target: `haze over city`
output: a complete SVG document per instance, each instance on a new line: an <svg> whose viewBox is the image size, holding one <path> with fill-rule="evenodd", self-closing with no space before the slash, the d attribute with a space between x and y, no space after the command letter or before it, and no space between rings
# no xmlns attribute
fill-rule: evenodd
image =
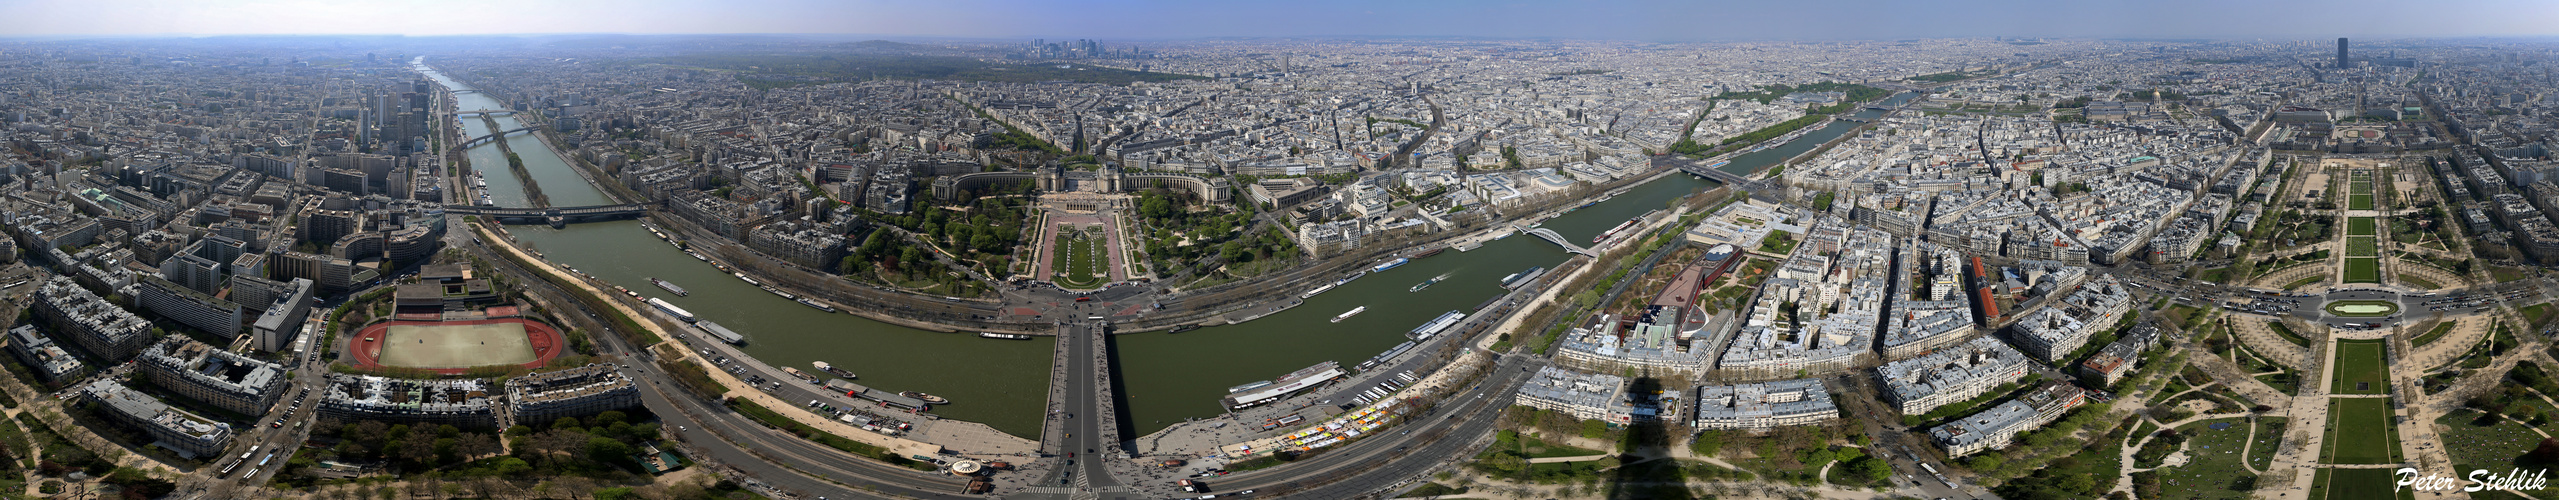
<svg viewBox="0 0 2559 500"><path fill-rule="evenodd" d="M2559 2L1504 1L317 1L0 1L0 370L0 498L748 500L1665 499L2447 499L2491 489L2544 499L2559 446L2559 107Z"/></svg>
<svg viewBox="0 0 2559 500"><path fill-rule="evenodd" d="M1147 0L1046 1L1040 0L958 0L925 2L898 0L536 0L402 0L354 2L321 0L111 0L89 1L20 0L0 3L0 36L119 35L342 34L440 35L553 33L689 34L732 33L855 34L902 37L1095 37L1133 39L1209 37L1378 36L1552 37L1652 41L1844 39L2005 36L2021 37L2274 38L2333 36L2531 36L2559 34L2559 4L2530 0L2464 0L2433 2L2374 0L2228 2L2199 0L2141 2L1996 0L1931 1L1843 0L1776 2L1641 0L1537 1L1407 0L1386 1L1328 0L1273 2Z"/></svg>

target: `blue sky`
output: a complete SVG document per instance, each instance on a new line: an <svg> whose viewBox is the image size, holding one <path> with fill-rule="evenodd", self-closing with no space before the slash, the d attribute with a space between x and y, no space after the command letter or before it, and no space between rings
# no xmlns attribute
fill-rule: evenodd
<svg viewBox="0 0 2559 500"><path fill-rule="evenodd" d="M2559 34L2559 0L2102 1L1962 0L1909 1L1849 0L1675 1L1660 0L1466 1L1439 0L1077 1L977 0L0 0L0 35L408 34L413 35L535 33L839 33L904 37L1141 39L1246 36L1406 35L1661 40L1801 39L2017 36L2309 38L2337 36L2494 36Z"/></svg>

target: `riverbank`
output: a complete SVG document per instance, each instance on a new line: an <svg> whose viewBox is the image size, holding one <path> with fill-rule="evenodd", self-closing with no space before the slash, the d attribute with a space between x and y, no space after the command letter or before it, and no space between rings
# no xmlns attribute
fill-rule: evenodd
<svg viewBox="0 0 2559 500"><path fill-rule="evenodd" d="M929 420L919 423L913 433L943 439L929 441L890 436L868 431L806 411L803 403L788 402L756 388L690 349L670 348L678 344L660 343L642 348L704 368L725 391L724 398L745 398L805 425L864 443L906 454L935 455L945 450L984 460L1017 459L1037 452L1036 442L1004 433L984 424L954 420ZM478 222L468 223L476 236L494 250L508 253L516 261L531 264L532 270L550 275L557 282L574 284L570 292L599 297L621 314L635 318L646 318L638 325L661 338L674 339L695 346L725 344L697 337L679 327L668 327L674 322L652 308L640 307L624 295L606 292L591 280L571 273L523 249L501 231L491 231ZM761 363L741 353L731 359Z"/></svg>

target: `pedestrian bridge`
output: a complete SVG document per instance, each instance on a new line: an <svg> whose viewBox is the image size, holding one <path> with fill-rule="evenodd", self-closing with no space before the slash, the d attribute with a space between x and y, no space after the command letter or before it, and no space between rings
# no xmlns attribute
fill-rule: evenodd
<svg viewBox="0 0 2559 500"><path fill-rule="evenodd" d="M1596 258L1598 254L1594 251L1571 243L1559 234L1547 228L1540 227L1523 231L1524 233L1533 235L1559 245L1569 252Z"/></svg>
<svg viewBox="0 0 2559 500"><path fill-rule="evenodd" d="M534 131L542 127L539 125L532 125L514 129L506 130L470 139L457 145L457 149L467 149L477 145L520 132Z"/></svg>
<svg viewBox="0 0 2559 500"><path fill-rule="evenodd" d="M494 220L502 224L529 224L544 223L560 228L570 223L589 222L635 218L646 213L650 204L622 204L576 207L525 208L511 208L449 205L445 207L446 214L471 215Z"/></svg>

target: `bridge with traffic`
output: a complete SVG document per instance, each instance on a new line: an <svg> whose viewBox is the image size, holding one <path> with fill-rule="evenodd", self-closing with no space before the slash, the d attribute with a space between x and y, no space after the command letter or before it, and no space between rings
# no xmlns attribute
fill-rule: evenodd
<svg viewBox="0 0 2559 500"><path fill-rule="evenodd" d="M458 144L455 148L466 150L471 147L521 132L528 132L542 129L543 125L529 125L522 127L501 131L473 138Z"/></svg>
<svg viewBox="0 0 2559 500"><path fill-rule="evenodd" d="M1109 325L1105 320L1086 323L1069 322L1058 325L1048 408L1041 443L1042 460L1055 461L1056 466L1034 481L1033 485L1014 497L1031 498L1124 500L1144 497L1105 468L1106 460L1127 460L1133 458L1120 435L1125 427L1118 416L1109 356Z"/></svg>
<svg viewBox="0 0 2559 500"><path fill-rule="evenodd" d="M575 207L513 208L470 206L448 206L444 209L447 214L469 215L492 219L502 224L549 224L556 228L572 223L591 222L635 218L645 214L651 204L640 203L636 204L604 205Z"/></svg>

